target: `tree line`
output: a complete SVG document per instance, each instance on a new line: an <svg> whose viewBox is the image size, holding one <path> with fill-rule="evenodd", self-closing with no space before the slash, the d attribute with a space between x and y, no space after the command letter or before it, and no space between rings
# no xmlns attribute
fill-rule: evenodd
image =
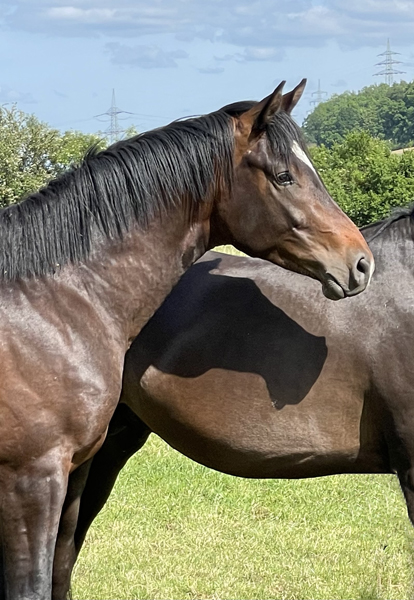
<svg viewBox="0 0 414 600"><path fill-rule="evenodd" d="M346 92L342 94L333 96L327 101L320 103L304 121L303 128L308 142L331 147L336 143L342 143L345 139L346 135L352 131L365 131L375 138L388 142L393 149L414 146L414 82L403 82L389 86L385 84L368 86L357 92Z"/></svg>
<svg viewBox="0 0 414 600"><path fill-rule="evenodd" d="M312 159L328 190L334 199L359 227L387 217L395 207L411 205L414 201L414 151L407 151L400 154L392 153L389 143L373 137L365 131L356 131L346 134L343 141L328 147L323 145L310 148Z"/></svg>
<svg viewBox="0 0 414 600"><path fill-rule="evenodd" d="M7 206L14 203L47 184L47 182L61 174L64 170L80 161L90 147L96 145L100 148L104 147L105 143L98 135L69 131L63 133L38 120L34 115L29 115L19 110L14 106L10 109L4 106L0 110L0 206Z"/></svg>
<svg viewBox="0 0 414 600"><path fill-rule="evenodd" d="M414 152L409 150L395 155L393 149L414 147L414 82L400 82L390 86L383 84L366 87L359 92L345 92L319 104L303 123L304 135L311 146L311 154L325 184L333 197L354 221L361 226L388 216L394 207L411 204L414 200Z"/></svg>

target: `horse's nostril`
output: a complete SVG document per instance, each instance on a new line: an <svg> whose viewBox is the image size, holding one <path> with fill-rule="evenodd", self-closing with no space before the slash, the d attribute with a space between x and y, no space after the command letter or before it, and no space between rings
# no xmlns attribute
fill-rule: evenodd
<svg viewBox="0 0 414 600"><path fill-rule="evenodd" d="M364 275L368 275L370 272L370 264L365 258L361 258L358 262L356 267L358 271L364 274Z"/></svg>

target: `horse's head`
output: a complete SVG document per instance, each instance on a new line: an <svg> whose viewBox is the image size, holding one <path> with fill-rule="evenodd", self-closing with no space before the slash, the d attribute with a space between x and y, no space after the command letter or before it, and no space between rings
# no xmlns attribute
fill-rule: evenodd
<svg viewBox="0 0 414 600"><path fill-rule="evenodd" d="M338 299L360 293L368 284L374 268L374 259L364 239L357 228L335 203L325 188L308 155L299 129L290 115L302 95L306 81L304 80L288 94L282 94L284 82L279 85L273 93L260 102L235 104L223 109L233 116L235 131L235 178L231 196L217 203L213 217L216 231L221 231L226 239L232 239L235 246L251 255L264 258L284 267L318 279L322 282L324 294L331 299Z"/></svg>

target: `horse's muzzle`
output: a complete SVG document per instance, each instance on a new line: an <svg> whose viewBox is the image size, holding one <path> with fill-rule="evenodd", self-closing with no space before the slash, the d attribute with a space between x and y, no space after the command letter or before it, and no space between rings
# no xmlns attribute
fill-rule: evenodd
<svg viewBox="0 0 414 600"><path fill-rule="evenodd" d="M369 284L375 268L375 264L373 259L369 260L365 256L361 256L350 269L348 285L341 283L335 276L328 272L325 280L322 284L324 296L332 300L337 300L357 295L365 290Z"/></svg>

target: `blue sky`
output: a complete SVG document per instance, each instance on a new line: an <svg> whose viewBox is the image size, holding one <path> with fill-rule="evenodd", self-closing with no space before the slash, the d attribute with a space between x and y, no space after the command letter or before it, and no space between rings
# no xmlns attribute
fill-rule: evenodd
<svg viewBox="0 0 414 600"><path fill-rule="evenodd" d="M18 107L61 129L77 129L89 132L105 129L109 124L93 118L109 109L113 87L119 108L132 113L121 125L135 124L139 131L151 129L183 116L206 113L232 101L263 98L283 79L287 80L286 89L294 86L304 77L308 78L307 90L294 114L300 123L311 108L310 101L320 78L322 89L330 95L347 89L355 90L382 80L374 77L377 54L384 51L388 37L403 64L395 67L407 72L401 78L414 80L414 0L202 0L7 0L3 0L0 9L1 37L0 104L17 102Z"/></svg>

